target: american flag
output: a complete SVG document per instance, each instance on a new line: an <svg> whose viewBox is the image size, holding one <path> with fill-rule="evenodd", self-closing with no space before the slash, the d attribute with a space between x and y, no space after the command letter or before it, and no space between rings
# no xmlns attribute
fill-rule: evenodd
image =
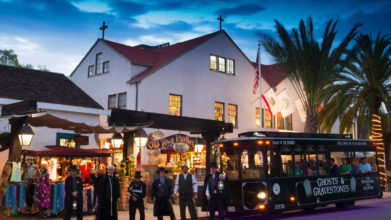
<svg viewBox="0 0 391 220"><path fill-rule="evenodd" d="M260 65L259 60L260 52L260 48L258 44L258 48L256 62L256 69L254 78L253 93L255 95L256 95L259 84L260 76Z"/></svg>

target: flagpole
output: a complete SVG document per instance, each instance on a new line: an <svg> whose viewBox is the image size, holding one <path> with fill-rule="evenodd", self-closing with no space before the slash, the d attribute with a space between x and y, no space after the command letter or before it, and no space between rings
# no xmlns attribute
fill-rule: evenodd
<svg viewBox="0 0 391 220"><path fill-rule="evenodd" d="M264 123L263 118L262 100L262 96L261 79L261 75L262 77L261 72L262 74L261 67L261 51L260 53L261 48L261 44L259 42L258 44L258 48L259 54L257 62L258 62L259 78L258 83L260 94L260 98L259 96L260 102L260 131L262 131L262 124Z"/></svg>

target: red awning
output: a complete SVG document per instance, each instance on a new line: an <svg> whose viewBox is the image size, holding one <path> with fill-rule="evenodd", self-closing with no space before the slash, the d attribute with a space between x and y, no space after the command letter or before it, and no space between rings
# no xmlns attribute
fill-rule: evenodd
<svg viewBox="0 0 391 220"><path fill-rule="evenodd" d="M86 149L74 148L59 146L47 146L46 145L45 150L38 151L30 150L22 150L22 154L27 155L35 156L56 157L108 157L115 152L101 149Z"/></svg>

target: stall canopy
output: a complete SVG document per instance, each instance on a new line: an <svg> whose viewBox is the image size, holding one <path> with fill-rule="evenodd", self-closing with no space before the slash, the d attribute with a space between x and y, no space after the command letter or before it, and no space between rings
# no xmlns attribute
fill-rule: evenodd
<svg viewBox="0 0 391 220"><path fill-rule="evenodd" d="M115 152L101 149L86 149L72 148L60 146L46 146L45 149L38 151L31 150L27 150L23 149L21 154L33 156L48 157L108 157Z"/></svg>
<svg viewBox="0 0 391 220"><path fill-rule="evenodd" d="M80 134L105 133L117 133L115 132L121 133L135 131L147 127L151 124L150 122L142 123L136 123L130 124L126 126L98 126L100 125L94 126L88 125L84 123L75 122L62 118L53 115L46 112L41 112L39 113L28 114L26 119L26 123L32 125L30 126L39 127L60 128L66 130L71 130L75 132ZM9 115L11 116L1 117L4 119L16 117L21 117L16 115Z"/></svg>

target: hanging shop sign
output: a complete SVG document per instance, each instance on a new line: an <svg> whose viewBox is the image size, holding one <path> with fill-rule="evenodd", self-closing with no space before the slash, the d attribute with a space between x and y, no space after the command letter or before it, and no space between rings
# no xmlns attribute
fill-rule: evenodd
<svg viewBox="0 0 391 220"><path fill-rule="evenodd" d="M146 146L148 149L152 150L171 147L175 152L185 152L191 150L189 149L194 149L195 143L195 138L182 134L176 134L157 140L150 138Z"/></svg>

